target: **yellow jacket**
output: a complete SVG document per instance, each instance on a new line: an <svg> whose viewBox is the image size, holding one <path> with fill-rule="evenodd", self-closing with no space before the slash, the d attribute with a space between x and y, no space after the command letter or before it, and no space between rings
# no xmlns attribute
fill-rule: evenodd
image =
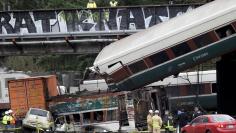
<svg viewBox="0 0 236 133"><path fill-rule="evenodd" d="M2 124L7 125L8 124L8 120L9 118L8 117L10 116L4 115L4 117L2 119Z"/></svg>
<svg viewBox="0 0 236 133"><path fill-rule="evenodd" d="M5 115L2 119L2 124L6 125L11 123L14 119L13 117L9 115Z"/></svg>
<svg viewBox="0 0 236 133"><path fill-rule="evenodd" d="M162 125L162 120L158 115L154 115L152 118L153 128L160 129Z"/></svg>
<svg viewBox="0 0 236 133"><path fill-rule="evenodd" d="M87 4L87 8L97 8L97 6L95 2L88 2Z"/></svg>
<svg viewBox="0 0 236 133"><path fill-rule="evenodd" d="M110 6L112 7L116 7L118 4L118 2L116 1L110 1Z"/></svg>
<svg viewBox="0 0 236 133"><path fill-rule="evenodd" d="M147 123L148 125L152 125L152 115L148 114L147 119Z"/></svg>

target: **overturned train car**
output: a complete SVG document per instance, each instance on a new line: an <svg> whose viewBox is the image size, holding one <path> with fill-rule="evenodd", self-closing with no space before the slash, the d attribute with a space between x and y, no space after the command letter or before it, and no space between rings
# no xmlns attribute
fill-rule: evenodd
<svg viewBox="0 0 236 133"><path fill-rule="evenodd" d="M235 0L229 0L225 1L217 0L199 7L191 11L162 23L140 32L113 43L105 47L99 54L95 60L93 69L98 73L105 77L109 87L112 90L120 91L129 90L133 90L154 82L163 79L168 76L176 74L193 66L226 53L230 52L236 49L235 40L236 42L236 5Z"/></svg>

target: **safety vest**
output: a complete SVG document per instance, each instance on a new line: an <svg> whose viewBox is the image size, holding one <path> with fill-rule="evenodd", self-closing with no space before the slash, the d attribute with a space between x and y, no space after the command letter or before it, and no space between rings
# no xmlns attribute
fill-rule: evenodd
<svg viewBox="0 0 236 133"><path fill-rule="evenodd" d="M162 125L162 121L160 117L158 115L154 115L152 118L153 128L160 129Z"/></svg>
<svg viewBox="0 0 236 133"><path fill-rule="evenodd" d="M7 125L8 119L9 119L7 115L5 115L2 119L2 124Z"/></svg>
<svg viewBox="0 0 236 133"><path fill-rule="evenodd" d="M97 8L97 6L95 2L88 2L87 7L88 8Z"/></svg>
<svg viewBox="0 0 236 133"><path fill-rule="evenodd" d="M118 4L118 2L116 1L110 1L110 6L112 7L116 7Z"/></svg>
<svg viewBox="0 0 236 133"><path fill-rule="evenodd" d="M165 129L169 130L170 131L174 131L176 129L170 124L170 120L167 120L167 125L165 125Z"/></svg>
<svg viewBox="0 0 236 133"><path fill-rule="evenodd" d="M108 21L109 19L109 11L105 11L104 14L104 19Z"/></svg>

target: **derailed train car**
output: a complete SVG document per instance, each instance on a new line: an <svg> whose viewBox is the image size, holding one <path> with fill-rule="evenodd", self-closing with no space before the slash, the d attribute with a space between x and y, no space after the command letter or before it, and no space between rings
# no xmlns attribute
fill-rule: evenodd
<svg viewBox="0 0 236 133"><path fill-rule="evenodd" d="M95 60L93 69L106 78L106 81L110 89L119 91L128 90L133 90L164 78L168 76L176 74L197 64L199 64L210 59L232 51L236 49L235 40L236 42L236 4L235 0L230 0L224 1L220 0L216 0L170 20L152 27L148 29L132 35L121 40L113 43L105 47L99 54Z"/></svg>
<svg viewBox="0 0 236 133"><path fill-rule="evenodd" d="M152 87L151 91L155 90L159 91L158 93L163 90L165 94L168 99L168 103L164 104L167 105L166 109L168 109L172 111L177 110L181 108L191 109L191 112L194 106L200 106L205 110L209 111L216 110L217 108L217 103L216 96L217 98L216 90L217 92L216 81L216 70L207 70L209 71L188 72L184 73L180 73L177 77L173 76L168 77L161 81L155 82L151 84L146 86L147 87ZM159 102L164 102L161 100L159 100ZM161 98L160 96L159 99Z"/></svg>

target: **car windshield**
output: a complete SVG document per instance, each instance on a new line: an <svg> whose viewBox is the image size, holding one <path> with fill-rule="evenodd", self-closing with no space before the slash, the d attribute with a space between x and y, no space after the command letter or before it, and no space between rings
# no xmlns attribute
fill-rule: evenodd
<svg viewBox="0 0 236 133"><path fill-rule="evenodd" d="M40 116L47 117L47 111L34 109L31 109L30 114Z"/></svg>
<svg viewBox="0 0 236 133"><path fill-rule="evenodd" d="M212 116L213 123L214 122L223 122L232 121L235 119L227 115L214 115L216 116Z"/></svg>

